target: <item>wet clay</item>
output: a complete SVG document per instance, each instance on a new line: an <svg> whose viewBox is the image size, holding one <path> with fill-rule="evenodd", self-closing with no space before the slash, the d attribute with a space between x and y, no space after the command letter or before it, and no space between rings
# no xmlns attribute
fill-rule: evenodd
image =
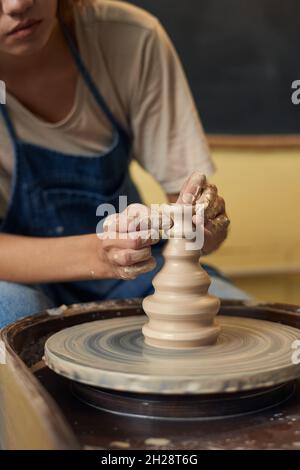
<svg viewBox="0 0 300 470"><path fill-rule="evenodd" d="M169 238L164 253L165 263L162 269L153 280L154 294L144 299L143 308L150 321L142 329L147 344L154 347L174 349L185 349L211 345L215 343L220 332L220 328L215 319L220 307L220 300L207 294L210 284L210 279L199 263L200 253L200 248L196 249L187 239L191 225L191 220L186 220L186 215L181 218L175 215L173 228L168 232ZM169 209L176 212L176 204ZM178 206L178 213L182 209Z"/></svg>

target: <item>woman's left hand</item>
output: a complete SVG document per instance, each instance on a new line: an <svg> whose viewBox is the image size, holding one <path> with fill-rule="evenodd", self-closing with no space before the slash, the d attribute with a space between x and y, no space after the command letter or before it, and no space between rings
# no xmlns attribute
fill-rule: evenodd
<svg viewBox="0 0 300 470"><path fill-rule="evenodd" d="M177 203L194 204L192 205L203 204L204 206L204 244L200 254L205 255L209 254L217 249L227 237L230 221L226 213L225 202L223 198L218 193L216 185L208 184L205 175L196 170L188 179L183 186L177 201ZM196 213L193 217L193 223L200 228L203 229L203 221L201 215Z"/></svg>

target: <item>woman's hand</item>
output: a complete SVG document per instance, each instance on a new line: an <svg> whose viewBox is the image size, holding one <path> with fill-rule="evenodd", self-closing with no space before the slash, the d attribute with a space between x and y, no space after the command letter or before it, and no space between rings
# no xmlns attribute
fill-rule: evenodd
<svg viewBox="0 0 300 470"><path fill-rule="evenodd" d="M152 270L156 267L156 262L151 252L151 246L159 241L159 230L163 228L169 228L164 225L162 218L158 213L151 213L149 208L141 204L131 204L122 213L109 216L105 221L103 227L104 231L99 237L101 241L101 247L99 254L101 261L107 265L108 273L108 277L117 278L125 280L134 279L141 274Z"/></svg>
<svg viewBox="0 0 300 470"><path fill-rule="evenodd" d="M224 199L218 194L217 186L209 184L208 183L205 176L196 170L188 179L183 186L177 201L177 203L193 204L195 205L200 204L204 204L204 245L202 249L202 255L206 255L218 249L219 247L226 238L228 233L228 228L230 221L227 216ZM193 222L196 226L203 227L203 220L199 213L196 212L193 217Z"/></svg>

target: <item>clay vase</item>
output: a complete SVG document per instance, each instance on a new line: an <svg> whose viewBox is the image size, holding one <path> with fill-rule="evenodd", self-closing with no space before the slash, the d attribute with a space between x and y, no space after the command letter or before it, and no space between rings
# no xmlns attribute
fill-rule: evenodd
<svg viewBox="0 0 300 470"><path fill-rule="evenodd" d="M214 318L219 311L220 303L219 299L208 294L211 279L201 266L199 261L200 255L200 249L191 249L185 236L186 232L184 228L185 223L181 224L175 221L174 226L168 233L168 241L163 253L166 262L163 267L153 280L154 294L144 299L143 308L149 319L142 329L146 344L157 348L180 349L186 349L212 345L216 342L220 332L220 328ZM172 205L172 212L178 209Z"/></svg>

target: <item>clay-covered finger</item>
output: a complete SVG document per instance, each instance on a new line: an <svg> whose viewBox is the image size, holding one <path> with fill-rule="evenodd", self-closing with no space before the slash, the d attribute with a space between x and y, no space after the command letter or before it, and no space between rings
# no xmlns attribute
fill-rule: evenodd
<svg viewBox="0 0 300 470"><path fill-rule="evenodd" d="M153 229L157 231L170 228L170 220L165 217L159 210L154 210L142 204L132 204L125 209L122 213L109 216L104 223L104 231L127 233L139 231L143 231Z"/></svg>
<svg viewBox="0 0 300 470"><path fill-rule="evenodd" d="M137 220L138 220L135 216L131 216L127 214L129 213L124 212L122 213L113 215L108 217L104 222L103 227L104 231L109 231L113 233L117 232L124 233L135 231L137 230L138 224Z"/></svg>
<svg viewBox="0 0 300 470"><path fill-rule="evenodd" d="M104 232L111 231L115 232L118 231L119 217L120 214L112 214L105 219L103 223L103 230Z"/></svg>
<svg viewBox="0 0 300 470"><path fill-rule="evenodd" d="M214 213L216 201L218 197L218 191L216 186L214 185L209 184L204 190L201 195L197 202L198 204L202 204L204 207L205 215L205 219L213 218L212 215Z"/></svg>
<svg viewBox="0 0 300 470"><path fill-rule="evenodd" d="M225 213L225 202L223 198L217 195L216 197L211 203L206 210L206 219L211 220L215 219L218 216Z"/></svg>
<svg viewBox="0 0 300 470"><path fill-rule="evenodd" d="M124 212L111 215L107 217L103 224L103 231L106 232L117 233L115 232L123 233L134 232L140 229L139 220L140 220L138 216L130 215L125 210ZM146 219L150 217L144 215L143 217Z"/></svg>
<svg viewBox="0 0 300 470"><path fill-rule="evenodd" d="M207 184L206 176L200 171L196 171L192 173L192 174L184 184L180 192L177 202L177 204L194 204L199 198Z"/></svg>
<svg viewBox="0 0 300 470"><path fill-rule="evenodd" d="M226 214L221 214L214 219L207 222L206 229L210 231L210 232L214 234L219 233L226 232L230 224L230 220Z"/></svg>
<svg viewBox="0 0 300 470"><path fill-rule="evenodd" d="M135 231L135 220L141 218L146 218L149 216L150 210L148 207L142 204L130 204L123 212L110 215L105 220L103 224L103 231L122 232Z"/></svg>
<svg viewBox="0 0 300 470"><path fill-rule="evenodd" d="M132 232L123 232L125 233L108 231L102 233L99 237L103 242L104 249L107 251L113 248L124 249L129 249L138 250L142 248L156 244L159 240L159 232L155 230L151 229L151 230Z"/></svg>
<svg viewBox="0 0 300 470"><path fill-rule="evenodd" d="M147 206L142 204L136 203L137 204L132 204L128 206L126 210L121 213L120 218L122 222L120 226L120 230L123 231L133 232L141 230L140 225L141 220L150 221L150 210ZM144 228L145 229L149 227L148 223ZM127 225L126 223L127 220Z"/></svg>
<svg viewBox="0 0 300 470"><path fill-rule="evenodd" d="M143 231L152 229L158 231L171 228L172 224L172 220L168 217L161 211L159 206L155 209L144 206L145 209L134 212L129 211L128 220L128 232ZM121 214L122 220L125 215L126 218L126 214ZM135 214L133 217L133 213ZM123 227L120 228L123 229Z"/></svg>
<svg viewBox="0 0 300 470"><path fill-rule="evenodd" d="M151 230L143 230L135 232L128 233L128 235L129 239L137 242L136 247L133 249L140 249L140 248L153 245L159 242L160 237L159 236L159 231L154 229L149 229Z"/></svg>
<svg viewBox="0 0 300 470"><path fill-rule="evenodd" d="M148 261L152 256L150 247L146 247L139 250L127 249L120 250L114 249L109 253L109 257L114 264L125 267L130 266L144 262Z"/></svg>
<svg viewBox="0 0 300 470"><path fill-rule="evenodd" d="M155 258L151 257L147 262L144 262L130 266L122 267L118 268L118 273L121 278L125 280L127 280L136 279L139 275L152 271L156 266L156 262Z"/></svg>
<svg viewBox="0 0 300 470"><path fill-rule="evenodd" d="M140 231L152 229L157 231L158 232L161 230L166 230L172 227L173 223L173 220L168 216L160 210L161 211L151 211L150 215L147 217L138 219L138 224L137 226Z"/></svg>
<svg viewBox="0 0 300 470"><path fill-rule="evenodd" d="M228 233L228 228L230 221L225 213L212 220L209 220L206 225L204 231L204 246L202 250L202 255L207 255L219 248L219 247L223 242L226 238Z"/></svg>

